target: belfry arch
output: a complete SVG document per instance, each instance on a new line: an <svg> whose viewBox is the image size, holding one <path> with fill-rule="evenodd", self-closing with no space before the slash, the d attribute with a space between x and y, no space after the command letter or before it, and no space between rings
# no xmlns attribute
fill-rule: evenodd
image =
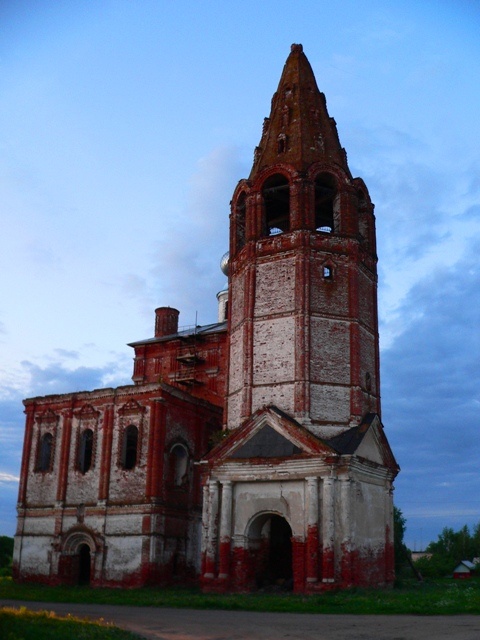
<svg viewBox="0 0 480 640"><path fill-rule="evenodd" d="M262 192L264 212L264 236L270 236L288 232L290 229L290 187L288 179L282 174L275 174L266 179L262 187Z"/></svg>
<svg viewBox="0 0 480 640"><path fill-rule="evenodd" d="M335 219L335 212L337 205L337 199L338 197L335 180L331 174L325 172L320 174L316 177L314 182L315 198L315 230L330 234L336 230Z"/></svg>

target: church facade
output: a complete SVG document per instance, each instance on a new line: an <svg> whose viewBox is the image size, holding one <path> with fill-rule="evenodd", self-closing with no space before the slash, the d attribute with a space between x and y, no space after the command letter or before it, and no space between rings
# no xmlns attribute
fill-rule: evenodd
<svg viewBox="0 0 480 640"><path fill-rule="evenodd" d="M380 416L380 397L375 220L368 190L361 179L352 177L332 119L301 45L292 45L257 148L250 176L237 184L231 203L227 291L219 292L219 322L208 326L180 329L177 310L165 306L155 310L155 337L132 343L135 354L132 386L26 399L26 426L19 495L13 574L18 579L60 584L90 583L95 586L129 586L199 582L206 591L241 591L274 585L305 593L356 585L387 586L394 580L393 535L393 481L399 469L386 438Z"/></svg>

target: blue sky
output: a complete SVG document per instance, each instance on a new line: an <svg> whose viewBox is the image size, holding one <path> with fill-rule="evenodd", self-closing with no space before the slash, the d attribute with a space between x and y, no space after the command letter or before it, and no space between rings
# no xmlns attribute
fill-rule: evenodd
<svg viewBox="0 0 480 640"><path fill-rule="evenodd" d="M0 5L0 197L3 225L0 282L0 535L13 535L24 422L22 397L129 383L133 356L126 343L152 336L155 307L169 304L181 310L180 325L216 321L216 293L225 285L218 261L228 246L229 201L238 180L248 175L263 123L292 42L302 43L338 128L353 174L364 178L376 207L379 259L383 422L402 471L396 483L395 501L407 518L407 543L418 549L437 537L442 528L480 522L480 291L478 258L480 250L480 1L465 1L269 1L218 2L211 0L141 1L3 1Z"/></svg>

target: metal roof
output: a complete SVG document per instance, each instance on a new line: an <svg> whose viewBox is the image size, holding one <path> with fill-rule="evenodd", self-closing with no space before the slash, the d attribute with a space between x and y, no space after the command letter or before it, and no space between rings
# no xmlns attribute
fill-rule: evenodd
<svg viewBox="0 0 480 640"><path fill-rule="evenodd" d="M174 334L146 339L129 343L128 346L134 347L136 346L179 339L185 339L194 336L209 335L221 332L226 331L227 327L227 322L223 322L221 323L216 323L200 326L201 325L187 327Z"/></svg>

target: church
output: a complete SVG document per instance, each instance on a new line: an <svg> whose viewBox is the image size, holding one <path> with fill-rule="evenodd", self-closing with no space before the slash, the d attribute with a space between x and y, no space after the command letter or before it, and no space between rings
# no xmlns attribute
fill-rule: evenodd
<svg viewBox="0 0 480 640"><path fill-rule="evenodd" d="M250 176L238 182L231 200L229 253L222 259L222 269L228 277L228 289L218 293L218 322L206 326L180 327L178 310L167 306L155 310L154 336L130 343L134 356L132 385L25 399L26 426L20 480L14 559L14 579L52 584L128 587L195 584L210 592L282 588L303 594L354 586L387 586L393 584L393 482L399 470L381 423L377 294L377 264L374 208L362 178L352 177L335 125L301 45L293 44L256 148Z"/></svg>

